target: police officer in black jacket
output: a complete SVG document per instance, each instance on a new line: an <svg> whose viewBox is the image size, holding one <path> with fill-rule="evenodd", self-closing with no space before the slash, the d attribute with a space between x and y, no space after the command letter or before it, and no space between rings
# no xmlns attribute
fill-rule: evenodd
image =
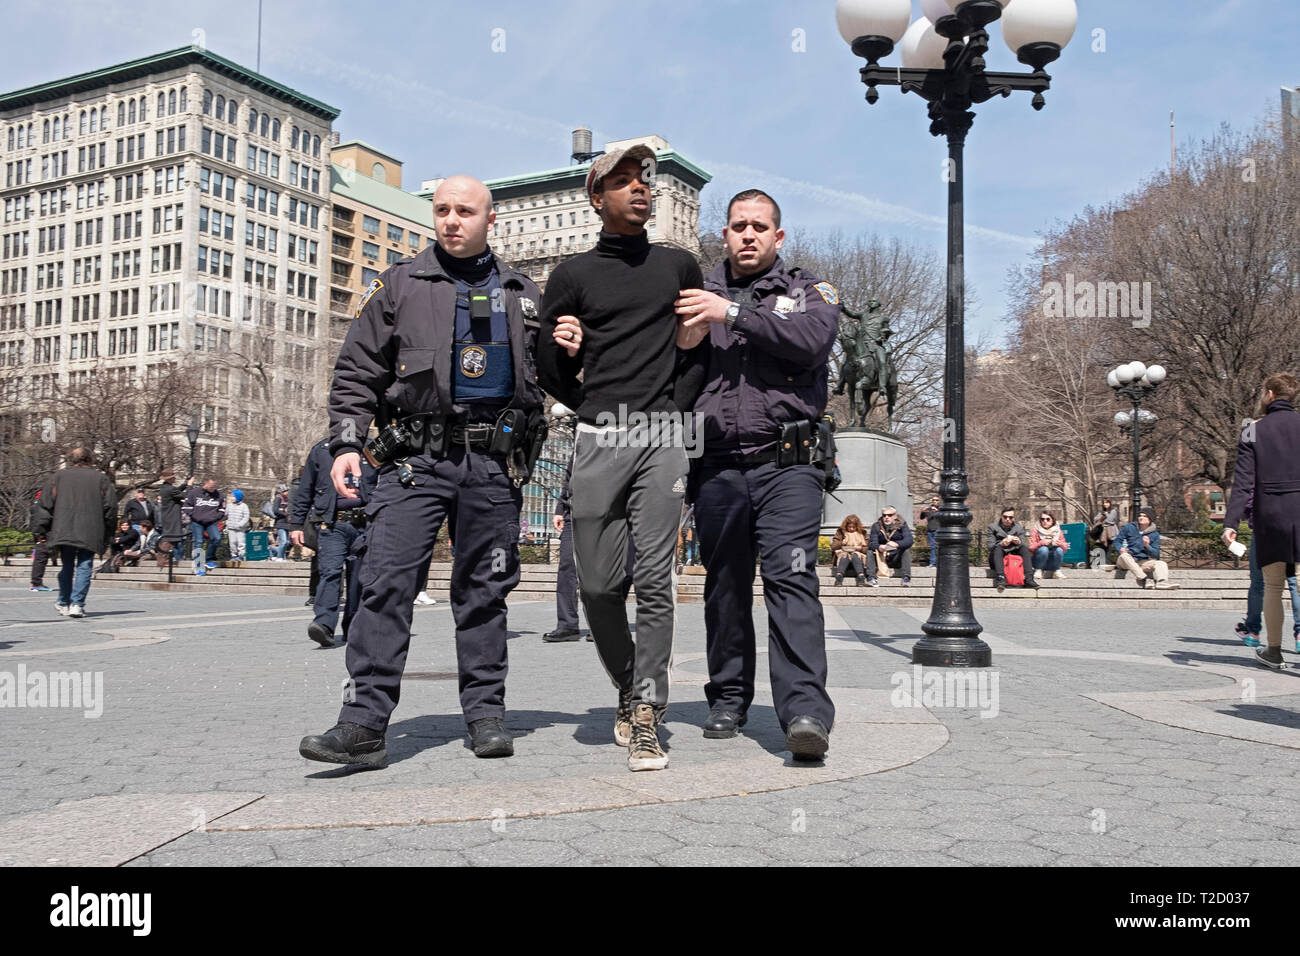
<svg viewBox="0 0 1300 956"><path fill-rule="evenodd" d="M316 548L319 578L315 592L314 619L308 627L308 636L323 647L333 646L335 626L338 622L341 589L346 581L346 601L342 625L342 637L346 644L352 618L359 604L359 593L356 583L357 553L365 522L365 506L372 494L377 478L376 469L363 459L357 499L340 500L330 473L334 462L327 437L312 448L290 505L291 539L296 546L303 546L305 525L309 523L316 525Z"/></svg>
<svg viewBox="0 0 1300 956"><path fill-rule="evenodd" d="M707 382L694 408L704 421L703 456L694 462L690 484L702 557L707 570L705 590L706 642L710 679L704 690L712 711L704 727L705 738L731 738L745 722L754 693L756 651L751 607L755 560L759 556L769 620L769 667L775 709L795 760L820 760L827 751L835 710L826 690L827 666L823 617L816 568L825 472L813 464L819 420L827 400L828 359L838 331L839 301L834 287L784 263L777 254L784 239L778 204L761 190L746 190L732 198L723 235L728 258L706 278L704 290L684 290L678 304L684 348L706 335L711 343Z"/></svg>
<svg viewBox="0 0 1300 956"><path fill-rule="evenodd" d="M350 628L346 659L351 678L337 725L325 734L302 739L302 756L334 763L378 765L386 761L385 731L400 694L419 570L430 561L438 528L447 519L456 529L450 600L456 628L460 699L474 753L481 757L511 756L514 742L504 726L507 649L506 597L519 581L518 533L522 491L546 430L534 365L539 290L533 282L494 257L485 240L495 219L489 190L478 180L456 175L440 184L433 199L437 244L392 266L368 286L337 361L329 402L333 484L341 507L358 498L344 478L361 478L362 449L381 466L373 495L367 505L367 544L358 574L362 602ZM372 420L380 434L365 444Z"/></svg>

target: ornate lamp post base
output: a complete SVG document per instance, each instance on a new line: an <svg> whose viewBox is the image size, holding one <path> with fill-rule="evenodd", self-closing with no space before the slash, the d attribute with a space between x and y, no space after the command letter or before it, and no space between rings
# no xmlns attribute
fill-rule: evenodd
<svg viewBox="0 0 1300 956"><path fill-rule="evenodd" d="M936 534L938 557L935 592L930 617L921 627L926 636L913 645L912 663L926 666L961 667L987 667L992 665L992 649L977 637L983 628L974 618L970 592L969 547L972 537L968 527L971 517L965 502L968 492L965 472L959 469L945 469L941 476L941 497L943 501L939 513L940 527Z"/></svg>

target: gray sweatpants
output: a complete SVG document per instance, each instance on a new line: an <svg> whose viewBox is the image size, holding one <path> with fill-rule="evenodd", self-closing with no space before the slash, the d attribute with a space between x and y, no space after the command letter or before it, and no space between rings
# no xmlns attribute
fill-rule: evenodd
<svg viewBox="0 0 1300 956"><path fill-rule="evenodd" d="M627 433L579 425L570 484L575 560L583 605L602 664L617 688L632 688L635 703L650 703L660 712L667 707L676 606L675 549L688 464L684 448L679 444L663 443L640 447L626 447ZM637 604L635 642L628 627L623 586L628 533L635 543L636 557L633 578Z"/></svg>

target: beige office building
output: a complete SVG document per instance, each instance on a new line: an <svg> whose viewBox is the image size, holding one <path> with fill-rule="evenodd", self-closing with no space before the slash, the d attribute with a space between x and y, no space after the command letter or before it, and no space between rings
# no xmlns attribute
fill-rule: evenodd
<svg viewBox="0 0 1300 956"><path fill-rule="evenodd" d="M1 399L11 406L33 405L102 371L145 384L153 367L188 356L220 359L195 401L202 409L201 469L256 485L287 476L281 463L272 468L264 453L315 439L325 425L321 389L326 369L331 124L340 111L195 45L0 95L0 379Z"/></svg>
<svg viewBox="0 0 1300 956"><path fill-rule="evenodd" d="M350 140L333 146L330 185L332 205L330 253L330 367L354 317L362 293L374 278L402 258L412 256L434 242L431 197L424 197L401 190L402 162L360 141Z"/></svg>

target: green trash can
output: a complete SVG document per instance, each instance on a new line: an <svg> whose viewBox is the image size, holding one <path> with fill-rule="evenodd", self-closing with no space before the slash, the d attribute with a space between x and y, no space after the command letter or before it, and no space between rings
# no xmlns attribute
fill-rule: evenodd
<svg viewBox="0 0 1300 956"><path fill-rule="evenodd" d="M269 535L267 531L250 531L246 537L246 556L249 561L266 560L270 557Z"/></svg>
<svg viewBox="0 0 1300 956"><path fill-rule="evenodd" d="M1087 524L1082 522L1062 524L1063 537L1066 544L1066 550L1062 564L1086 565L1088 558Z"/></svg>

